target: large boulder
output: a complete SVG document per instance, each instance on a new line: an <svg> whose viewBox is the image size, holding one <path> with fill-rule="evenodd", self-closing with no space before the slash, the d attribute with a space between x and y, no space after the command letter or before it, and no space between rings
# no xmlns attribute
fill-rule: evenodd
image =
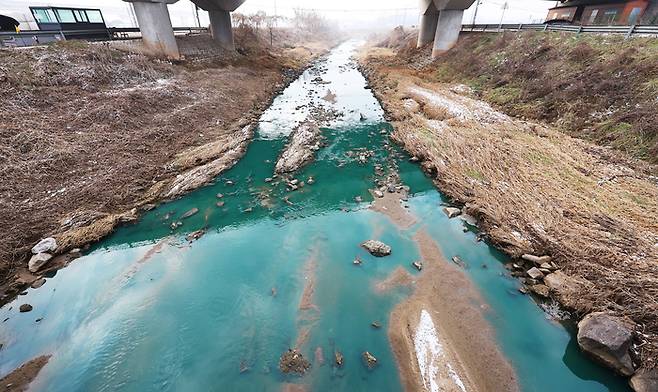
<svg viewBox="0 0 658 392"><path fill-rule="evenodd" d="M382 242L374 240L369 240L361 244L361 246L374 256L378 257L382 257L387 256L391 254L391 247L387 245Z"/></svg>
<svg viewBox="0 0 658 392"><path fill-rule="evenodd" d="M639 392L654 392L658 391L658 369L644 369L644 368L637 371L630 380L630 385L634 391Z"/></svg>
<svg viewBox="0 0 658 392"><path fill-rule="evenodd" d="M635 370L629 353L629 349L632 343L633 323L628 319L614 316L604 312L595 312L587 315L578 324L578 329L577 340L580 347L583 351L601 363L608 367L625 376L629 376L633 374Z"/></svg>
<svg viewBox="0 0 658 392"><path fill-rule="evenodd" d="M49 237L41 240L31 249L32 253L36 255L37 254L47 252L54 252L57 248L57 244L55 239L51 237Z"/></svg>
<svg viewBox="0 0 658 392"><path fill-rule="evenodd" d="M47 253L39 253L32 256L28 263L28 268L30 272L34 273L38 271L42 267L52 259L52 255Z"/></svg>
<svg viewBox="0 0 658 392"><path fill-rule="evenodd" d="M587 291L591 284L583 279L568 275L559 270L547 275L544 279L544 283L550 290L555 297L565 306L576 310L580 305L580 299L581 293Z"/></svg>

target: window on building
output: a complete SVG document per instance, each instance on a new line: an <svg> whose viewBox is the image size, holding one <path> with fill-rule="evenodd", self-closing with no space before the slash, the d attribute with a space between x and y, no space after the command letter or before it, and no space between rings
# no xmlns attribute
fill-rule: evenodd
<svg viewBox="0 0 658 392"><path fill-rule="evenodd" d="M53 10L45 9L34 9L33 11L33 15L37 23L57 23L57 20L55 16L52 11Z"/></svg>
<svg viewBox="0 0 658 392"><path fill-rule="evenodd" d="M642 8L638 7L634 7L631 11L629 15L628 22L629 25L633 25L637 23L640 15L642 11Z"/></svg>
<svg viewBox="0 0 658 392"><path fill-rule="evenodd" d="M603 19L603 23L609 24L613 24L616 20L618 11L615 9L610 9L612 10L607 10L604 12Z"/></svg>
<svg viewBox="0 0 658 392"><path fill-rule="evenodd" d="M104 23L101 12L97 10L87 10L86 13L90 23Z"/></svg>
<svg viewBox="0 0 658 392"><path fill-rule="evenodd" d="M57 18L60 23L75 23L76 21L72 11L68 10L58 9L57 11L56 9Z"/></svg>
<svg viewBox="0 0 658 392"><path fill-rule="evenodd" d="M75 16L75 20L76 18L77 22L88 22L88 20L87 15L84 10L74 10Z"/></svg>
<svg viewBox="0 0 658 392"><path fill-rule="evenodd" d="M588 22L588 24L594 24L599 11L598 9L594 9L593 11L592 9Z"/></svg>

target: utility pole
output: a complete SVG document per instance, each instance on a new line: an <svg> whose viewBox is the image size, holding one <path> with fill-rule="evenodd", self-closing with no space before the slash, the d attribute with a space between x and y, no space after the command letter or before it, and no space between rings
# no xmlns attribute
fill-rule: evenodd
<svg viewBox="0 0 658 392"><path fill-rule="evenodd" d="M481 0L477 0L471 24L474 25L476 24L476 19L478 11L479 6L481 2Z"/></svg>
<svg viewBox="0 0 658 392"><path fill-rule="evenodd" d="M195 15L197 23L197 27L201 28L201 25L199 15L199 7L195 4L193 4L194 6Z"/></svg>
<svg viewBox="0 0 658 392"><path fill-rule="evenodd" d="M505 12L508 8L508 3L506 0L502 7L502 13L499 26L499 30L503 29L502 28L503 21L505 13Z"/></svg>

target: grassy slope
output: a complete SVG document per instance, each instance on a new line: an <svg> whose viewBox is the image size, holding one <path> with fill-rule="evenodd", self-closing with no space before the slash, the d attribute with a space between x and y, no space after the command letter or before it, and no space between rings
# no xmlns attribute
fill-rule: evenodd
<svg viewBox="0 0 658 392"><path fill-rule="evenodd" d="M658 40L639 38L628 40L619 37L529 32L525 33L485 34L468 34L463 37L457 47L441 57L432 68L435 81L452 82L464 82L472 87L485 99L512 115L549 122L557 126L565 133L624 151L635 157L658 163Z"/></svg>

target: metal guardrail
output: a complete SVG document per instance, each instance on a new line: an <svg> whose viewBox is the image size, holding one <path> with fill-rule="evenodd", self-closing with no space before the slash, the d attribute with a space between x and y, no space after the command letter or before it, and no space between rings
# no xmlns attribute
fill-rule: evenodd
<svg viewBox="0 0 658 392"><path fill-rule="evenodd" d="M65 40L69 37L73 36L77 39L100 40L128 40L141 38L141 34L139 28L108 28L104 29L82 30L42 31L44 30L27 30L19 32L0 32L0 47L30 46ZM206 32L208 28L190 27L174 27L173 29L175 34L188 34Z"/></svg>
<svg viewBox="0 0 658 392"><path fill-rule="evenodd" d="M616 34L625 35L627 38L636 35L654 35L658 36L658 25L642 25L620 26L585 26L562 24L468 24L462 26L462 31L497 32L502 31L519 31L523 30L542 31L551 31L579 33Z"/></svg>

